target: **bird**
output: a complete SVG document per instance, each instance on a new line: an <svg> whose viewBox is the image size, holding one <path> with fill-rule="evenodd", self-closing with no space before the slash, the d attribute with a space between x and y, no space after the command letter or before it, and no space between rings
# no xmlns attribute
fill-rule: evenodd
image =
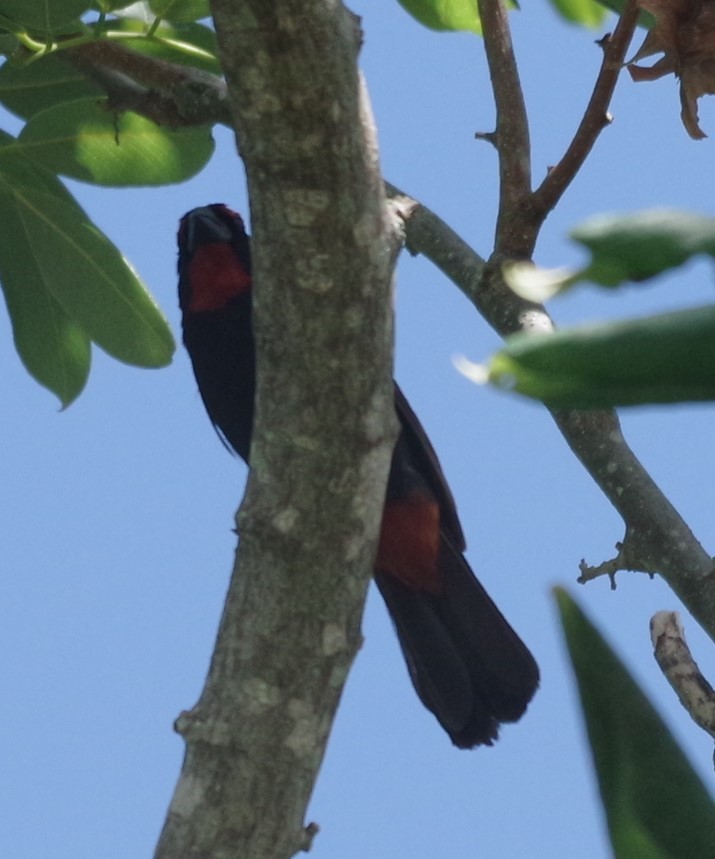
<svg viewBox="0 0 715 859"><path fill-rule="evenodd" d="M394 383L394 401L400 429L392 457L373 576L393 623L413 686L422 703L432 712L455 746L465 749L494 744L501 724L517 721L523 715L539 684L539 670L534 657L481 585L465 558L466 543L453 497L431 442L398 385ZM206 411L225 446L249 465L256 381L255 346L252 328L252 280L250 240L242 217L223 203L194 208L181 218L178 233L178 286L184 343Z"/></svg>

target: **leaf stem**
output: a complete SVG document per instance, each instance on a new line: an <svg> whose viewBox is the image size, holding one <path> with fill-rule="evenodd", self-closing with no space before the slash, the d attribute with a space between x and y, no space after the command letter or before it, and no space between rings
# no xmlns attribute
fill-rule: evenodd
<svg viewBox="0 0 715 859"><path fill-rule="evenodd" d="M157 15L152 22L146 35L150 38L154 37L155 34L163 19Z"/></svg>

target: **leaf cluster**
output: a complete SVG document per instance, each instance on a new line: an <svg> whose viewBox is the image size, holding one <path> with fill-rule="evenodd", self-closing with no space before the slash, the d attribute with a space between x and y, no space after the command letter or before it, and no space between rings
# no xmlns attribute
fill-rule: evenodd
<svg viewBox="0 0 715 859"><path fill-rule="evenodd" d="M0 140L0 211L6 238L0 245L0 279L11 319L16 349L31 375L57 395L64 407L73 401L83 389L89 373L92 341L118 360L139 366L160 367L170 362L175 347L165 319L140 278L116 246L101 232L64 184L62 177L107 187L154 186L182 182L201 171L215 148L208 125L163 125L135 112L116 109L103 86L76 67L82 51L121 46L128 59L145 56L211 73L219 70L213 30L197 21L209 15L208 0L154 0L132 4L118 0L0 0L0 48L6 59L0 70L0 104L25 122L18 136L3 130Z"/></svg>
<svg viewBox="0 0 715 859"><path fill-rule="evenodd" d="M517 335L509 339L502 350L491 359L486 376L499 387L543 401L554 408L590 408L692 401L711 401L715 399L715 304L643 318L590 325L534 336ZM647 285L661 274L682 266L697 256L715 257L715 218L664 209L621 215L598 216L572 231L572 238L590 252L591 260L583 269L573 272L562 270L551 272L520 265L506 268L506 277L514 289L526 297L539 301L587 281L609 290L633 284Z"/></svg>
<svg viewBox="0 0 715 859"><path fill-rule="evenodd" d="M415 19L428 28L439 31L465 31L480 34L482 29L477 0L397 0ZM549 0L555 12L571 23L589 27L596 27L602 24L607 14L606 4L602 5L594 0ZM512 8L519 8L518 0L513 0L507 4Z"/></svg>

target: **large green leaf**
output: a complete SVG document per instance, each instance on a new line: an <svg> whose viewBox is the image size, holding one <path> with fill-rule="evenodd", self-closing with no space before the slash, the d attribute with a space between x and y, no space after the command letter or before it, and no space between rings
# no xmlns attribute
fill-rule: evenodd
<svg viewBox="0 0 715 859"><path fill-rule="evenodd" d="M100 231L74 208L47 194L23 188L21 194L17 194L21 219L28 232L43 250L36 254L36 260L54 295L67 313L79 322L92 339L108 353L124 362L141 366L158 367L169 364L174 350L174 342L165 320L138 278L118 251Z"/></svg>
<svg viewBox="0 0 715 859"><path fill-rule="evenodd" d="M134 0L95 0L94 5L103 12L107 13L118 10L125 9L135 4Z"/></svg>
<svg viewBox="0 0 715 859"><path fill-rule="evenodd" d="M543 335L517 335L508 339L503 349L492 358L489 367L489 381L500 387L543 401L554 407L598 408L611 406L715 399L715 305L628 321L585 326Z"/></svg>
<svg viewBox="0 0 715 859"><path fill-rule="evenodd" d="M595 217L571 232L572 237L591 252L592 258L591 264L578 275L578 279L590 281L608 287L618 286L627 281L642 281L682 264L695 255L704 254L715 257L715 219L674 210L658 209L625 215Z"/></svg>
<svg viewBox="0 0 715 859"><path fill-rule="evenodd" d="M7 188L28 185L53 196L69 205L76 205L72 197L55 176L31 163L17 160L12 175L0 174L0 219L3 239L0 243L0 278L10 317L16 349L27 370L36 380L56 394L64 407L70 404L83 389L90 369L90 340L86 332L67 315L53 295L36 261L36 246L21 221L16 200ZM14 138L0 131L0 147L9 145Z"/></svg>
<svg viewBox="0 0 715 859"><path fill-rule="evenodd" d="M644 282L686 262L700 254L715 257L715 219L709 217L668 209L653 209L626 215L608 215L594 217L572 231L570 236L591 252L591 263L580 270L542 269L523 263L508 264L504 268L505 277L510 286L523 297L535 301L544 301L586 280L608 288L618 287L625 283Z"/></svg>
<svg viewBox="0 0 715 859"><path fill-rule="evenodd" d="M74 198L58 178L52 173L21 157L15 157L11 159L13 163L12 172L6 175L3 183L6 193L8 187L26 185L53 195L64 202L78 206ZM12 148L16 143L16 138L0 129L0 168L4 176L5 164L1 159L6 150Z"/></svg>
<svg viewBox="0 0 715 859"><path fill-rule="evenodd" d="M603 22L608 13L605 7L594 0L549 0L559 14L568 21L588 27L594 28L600 26Z"/></svg>
<svg viewBox="0 0 715 859"><path fill-rule="evenodd" d="M626 0L597 0L601 5L619 15L622 14L626 4ZM639 12L638 25L649 29L655 24L655 17L648 12L642 10Z"/></svg>
<svg viewBox="0 0 715 859"><path fill-rule="evenodd" d="M13 53L19 46L19 42L15 35L13 35L2 29L3 26L2 19L0 19L0 55L8 55Z"/></svg>
<svg viewBox="0 0 715 859"><path fill-rule="evenodd" d="M19 65L7 60L0 68L0 104L26 120L40 111L67 102L102 94L100 89L55 53L45 56L28 65ZM178 24L162 22L151 38L131 39L131 48L139 53L193 67L216 74L221 74L214 31L207 27L196 23ZM147 33L149 24L139 19L122 17L108 22L108 27L115 33Z"/></svg>
<svg viewBox="0 0 715 859"><path fill-rule="evenodd" d="M657 713L616 655L566 592L559 589L556 595L567 644L577 681L601 795L616 859L690 859L712 855L715 829L715 807L706 789Z"/></svg>
<svg viewBox="0 0 715 859"><path fill-rule="evenodd" d="M185 23L196 21L200 19L210 17L211 13L208 0L149 0L150 8L156 16L175 22Z"/></svg>
<svg viewBox="0 0 715 859"><path fill-rule="evenodd" d="M49 54L41 59L28 65L19 66L9 61L0 67L0 102L5 108L26 120L40 111L58 104L101 94L100 89L56 54Z"/></svg>
<svg viewBox="0 0 715 859"><path fill-rule="evenodd" d="M88 336L111 355L128 363L148 367L165 366L171 359L175 345L168 325L136 274L117 249L93 224L54 176L19 157L0 162L0 208L12 219L14 235L25 235L21 248L28 256L20 256L19 249L6 242L0 243L0 271L9 270L16 285L31 277L47 291L73 325L79 325ZM33 371L44 384L47 374ZM58 394L65 403L69 399L66 391ZM24 324L23 330L33 330L30 322Z"/></svg>
<svg viewBox="0 0 715 859"><path fill-rule="evenodd" d="M425 26L438 31L469 31L480 34L481 28L477 6L477 0L397 0L414 18Z"/></svg>
<svg viewBox="0 0 715 859"><path fill-rule="evenodd" d="M175 23L162 21L156 30L153 38L131 40L132 49L144 54L184 65L189 65L216 74L221 74L215 32L209 27L196 23ZM143 33L147 31L147 23L140 18L120 17L110 22L110 30L127 33Z"/></svg>
<svg viewBox="0 0 715 859"><path fill-rule="evenodd" d="M214 146L209 130L204 127L166 129L139 115L127 112L118 115L109 110L105 99L90 98L57 105L35 114L24 127L15 145L0 151L0 158L11 158L18 154L29 157L55 172L84 181L111 186L140 186L176 183L186 180L201 170L211 156Z"/></svg>
<svg viewBox="0 0 715 859"><path fill-rule="evenodd" d="M3 239L0 243L0 278L11 321L16 349L27 369L36 380L56 394L64 407L70 404L84 387L90 369L90 340L85 331L65 313L49 289L35 261L35 247L20 220L15 200L11 194L0 192L0 219ZM6 191L8 178L14 188L25 184L52 195L69 205L75 204L72 197L56 176L28 162L16 161L12 177L4 177L0 172L0 187ZM15 138L0 131L0 148L11 144Z"/></svg>
<svg viewBox="0 0 715 859"><path fill-rule="evenodd" d="M28 29L46 33L56 32L69 23L77 19L92 6L91 0L0 0L0 15L10 19Z"/></svg>
<svg viewBox="0 0 715 859"><path fill-rule="evenodd" d="M84 330L66 314L51 292L35 259L33 237L29 235L21 219L15 199L3 193L0 197L3 240L0 246L0 281L5 297L12 326L16 349L27 370L36 380L56 394L65 408L79 395L86 382L90 366L90 339Z"/></svg>
<svg viewBox="0 0 715 859"><path fill-rule="evenodd" d="M116 10L119 16L141 21L146 24L150 24L154 21L156 17L151 8L148 0L138 0L126 6L124 4Z"/></svg>

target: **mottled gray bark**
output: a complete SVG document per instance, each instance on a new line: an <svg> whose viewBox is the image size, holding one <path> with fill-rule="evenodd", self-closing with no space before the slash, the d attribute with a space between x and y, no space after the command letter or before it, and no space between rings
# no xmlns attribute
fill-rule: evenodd
<svg viewBox="0 0 715 859"><path fill-rule="evenodd" d="M357 68L360 33L354 16L334 2L217 0L212 6L251 198L258 375L257 413L247 494L239 516L240 548L208 678L198 705L177 720L187 744L184 764L157 852L162 859L238 857L260 859L287 857L307 846L313 830L304 828L304 814L319 768L344 681L360 643L360 621L375 550L395 423L392 406L392 330L390 279L396 244L379 170L371 117Z"/></svg>

